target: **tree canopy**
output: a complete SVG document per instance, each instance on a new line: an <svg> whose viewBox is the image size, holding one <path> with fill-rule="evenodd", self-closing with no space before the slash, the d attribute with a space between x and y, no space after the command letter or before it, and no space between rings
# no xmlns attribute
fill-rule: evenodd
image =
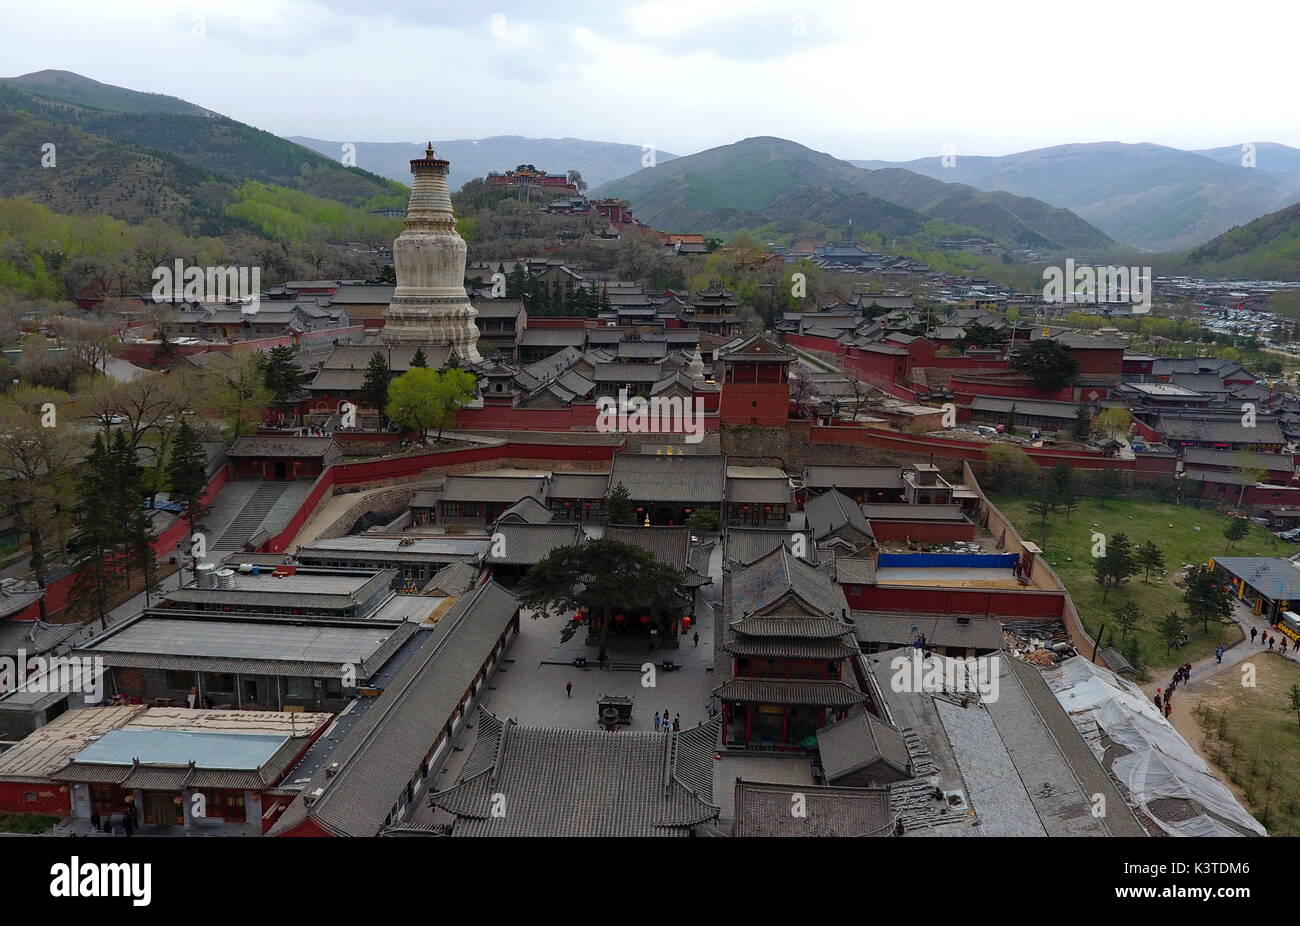
<svg viewBox="0 0 1300 926"><path fill-rule="evenodd" d="M1017 354L1011 364L1012 368L1029 376L1039 388L1052 391L1061 389L1073 382L1078 369L1078 363L1072 351L1065 345L1057 341L1044 338L1033 342Z"/></svg>

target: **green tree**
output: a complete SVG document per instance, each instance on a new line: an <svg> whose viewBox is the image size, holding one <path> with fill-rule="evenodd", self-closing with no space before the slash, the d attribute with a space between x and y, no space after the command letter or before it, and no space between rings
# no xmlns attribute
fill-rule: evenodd
<svg viewBox="0 0 1300 926"><path fill-rule="evenodd" d="M227 438L234 440L255 430L270 399L270 393L266 386L259 354L247 351L229 353L213 360L204 372L201 383L208 401L208 410L221 419Z"/></svg>
<svg viewBox="0 0 1300 926"><path fill-rule="evenodd" d="M1222 622L1228 619L1233 611L1231 598L1209 567L1199 566L1188 572L1183 598L1191 619L1202 621L1204 631L1208 633L1210 621Z"/></svg>
<svg viewBox="0 0 1300 926"><path fill-rule="evenodd" d="M1127 535L1121 532L1113 534L1107 541L1104 556L1095 557L1092 568L1095 580L1103 587L1103 602L1109 590L1120 585L1140 569L1134 553L1133 546Z"/></svg>
<svg viewBox="0 0 1300 926"><path fill-rule="evenodd" d="M1141 648L1138 637L1135 635L1128 638L1124 645L1124 656L1136 671L1141 671L1143 667Z"/></svg>
<svg viewBox="0 0 1300 926"><path fill-rule="evenodd" d="M105 626L113 595L122 582L122 569L117 555L121 534L121 521L117 508L118 482L117 459L102 434L96 433L81 473L78 511L79 531L75 539L77 556L75 577L68 607L75 614L97 619Z"/></svg>
<svg viewBox="0 0 1300 926"><path fill-rule="evenodd" d="M422 347L418 347L410 362L410 367L423 368L428 368L428 362Z"/></svg>
<svg viewBox="0 0 1300 926"><path fill-rule="evenodd" d="M1049 391L1056 391L1072 383L1077 373L1078 363L1072 351L1065 345L1057 341L1044 338L1035 341L1021 350L1013 359L1011 365L1012 369L1028 375L1037 387Z"/></svg>
<svg viewBox="0 0 1300 926"><path fill-rule="evenodd" d="M1296 714L1298 723L1300 723L1300 684L1293 683L1288 692L1289 709Z"/></svg>
<svg viewBox="0 0 1300 926"><path fill-rule="evenodd" d="M1137 562L1144 570L1144 582L1148 582L1152 569L1162 569L1164 565L1163 551L1151 540L1147 540L1137 547L1135 554Z"/></svg>
<svg viewBox="0 0 1300 926"><path fill-rule="evenodd" d="M1135 632L1144 619L1143 613L1135 602L1128 602L1114 611L1114 620L1121 630L1121 642L1131 632Z"/></svg>
<svg viewBox="0 0 1300 926"><path fill-rule="evenodd" d="M1005 491L1024 483L1036 475L1037 469L1031 458L1022 449L1007 443L990 443L985 450L985 471L992 491Z"/></svg>
<svg viewBox="0 0 1300 926"><path fill-rule="evenodd" d="M1232 550L1238 542L1247 536L1250 528L1249 523L1245 518L1229 518L1229 522L1225 527L1223 531L1223 535L1228 542L1228 549Z"/></svg>
<svg viewBox="0 0 1300 926"><path fill-rule="evenodd" d="M360 394L360 398L367 406L376 410L381 416L385 415L388 404L390 384L393 378L391 369L384 353L377 350L371 357L367 367Z"/></svg>
<svg viewBox="0 0 1300 926"><path fill-rule="evenodd" d="M720 518L717 508L703 508L693 511L688 521L690 528L697 533L706 533L718 531L720 527Z"/></svg>
<svg viewBox="0 0 1300 926"><path fill-rule="evenodd" d="M389 398L386 410L388 417L409 429L419 432L421 441L425 440L429 428L438 427L440 441L442 429L454 425L455 412L475 396L475 379L472 373L452 367L440 372L425 368L413 367L392 381L388 390Z"/></svg>
<svg viewBox="0 0 1300 926"><path fill-rule="evenodd" d="M12 519L15 528L26 541L32 573L40 589L45 589L52 562L62 551L73 530L78 485L83 477L84 442L74 427L59 423L60 404L66 402L66 394L53 390L17 387L0 397L0 511ZM46 602L43 595L38 605L41 619L48 617ZM54 411L54 427L44 427L51 407Z"/></svg>
<svg viewBox="0 0 1300 926"><path fill-rule="evenodd" d="M277 345L270 351L263 367L264 381L272 402L283 403L297 396L302 390L308 374L296 363L296 349L287 345Z"/></svg>
<svg viewBox="0 0 1300 926"><path fill-rule="evenodd" d="M629 492L621 481L613 487L605 500L603 510L604 522L609 525L636 525L636 516L631 501Z"/></svg>
<svg viewBox="0 0 1300 926"><path fill-rule="evenodd" d="M1075 422L1072 427L1072 435L1076 441L1085 442L1089 437L1091 433L1091 409L1086 405L1080 404L1077 409Z"/></svg>
<svg viewBox="0 0 1300 926"><path fill-rule="evenodd" d="M560 547L526 573L518 589L523 606L539 611L560 613L578 608L599 622L599 661L605 662L614 616L618 614L648 614L662 627L681 607L679 591L684 581L683 574L661 563L651 554L637 546L612 540L603 539L577 546Z"/></svg>
<svg viewBox="0 0 1300 926"><path fill-rule="evenodd" d="M178 429L168 464L167 475L171 501L184 505L184 517L188 526L187 553L193 550L194 536L202 526L202 521L210 509L200 501L207 483L206 456L197 433L183 420ZM191 566L196 580L199 562L197 558L191 558Z"/></svg>
<svg viewBox="0 0 1300 926"><path fill-rule="evenodd" d="M1114 438L1127 437L1131 428L1132 416L1128 409L1120 407L1111 407L1105 409L1098 414L1095 423L1096 428L1108 436Z"/></svg>
<svg viewBox="0 0 1300 926"><path fill-rule="evenodd" d="M1160 620L1157 630L1160 637L1166 644L1166 657L1185 630L1184 618L1176 611L1171 611Z"/></svg>

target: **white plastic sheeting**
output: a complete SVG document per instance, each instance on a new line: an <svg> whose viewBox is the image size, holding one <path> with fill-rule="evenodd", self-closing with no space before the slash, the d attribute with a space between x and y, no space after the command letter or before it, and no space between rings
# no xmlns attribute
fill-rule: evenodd
<svg viewBox="0 0 1300 926"><path fill-rule="evenodd" d="M1267 835L1263 826L1248 813L1138 686L1081 657L1074 657L1043 673L1046 681L1100 761L1103 755L1102 736L1130 751L1114 761L1111 771L1124 785L1132 802L1171 836L1234 836L1242 833L1224 824L1225 820L1260 836ZM1149 805L1163 798L1192 800L1206 811L1183 821L1165 821Z"/></svg>

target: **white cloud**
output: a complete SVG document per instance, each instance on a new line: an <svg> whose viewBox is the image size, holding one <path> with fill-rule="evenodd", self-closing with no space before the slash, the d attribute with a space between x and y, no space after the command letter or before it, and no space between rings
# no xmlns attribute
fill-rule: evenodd
<svg viewBox="0 0 1300 926"><path fill-rule="evenodd" d="M961 154L994 154L1073 141L1147 141L1193 148L1268 139L1300 146L1300 128L1292 117L1289 30L1185 3L1176 8L1111 0L1067 7L1010 0L987 4L935 0L924 5L770 0L661 0L543 4L511 0L474 4L444 0L228 0L209 2L46 0L40 4L0 8L9 74L58 67L109 83L176 95L275 132L365 141L508 134L568 136L646 143L681 154L755 135L781 135L842 157L907 158L938 154L948 142ZM193 36L196 14L203 18L203 36Z"/></svg>

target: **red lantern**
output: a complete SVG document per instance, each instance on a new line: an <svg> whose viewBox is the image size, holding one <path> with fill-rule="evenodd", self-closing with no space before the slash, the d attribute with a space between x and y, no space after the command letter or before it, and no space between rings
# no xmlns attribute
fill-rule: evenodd
<svg viewBox="0 0 1300 926"><path fill-rule="evenodd" d="M684 616L681 622L684 628L689 628L692 622L692 618L688 616Z"/></svg>
<svg viewBox="0 0 1300 926"><path fill-rule="evenodd" d="M640 623L644 624L648 624L650 621L650 617L647 615L642 615L640 618Z"/></svg>
<svg viewBox="0 0 1300 926"><path fill-rule="evenodd" d="M625 621L625 615L621 614L617 614L614 618L616 623L621 623Z"/></svg>
<svg viewBox="0 0 1300 926"><path fill-rule="evenodd" d="M584 613L580 611L575 613L573 618L575 622L581 623L584 619Z"/></svg>

